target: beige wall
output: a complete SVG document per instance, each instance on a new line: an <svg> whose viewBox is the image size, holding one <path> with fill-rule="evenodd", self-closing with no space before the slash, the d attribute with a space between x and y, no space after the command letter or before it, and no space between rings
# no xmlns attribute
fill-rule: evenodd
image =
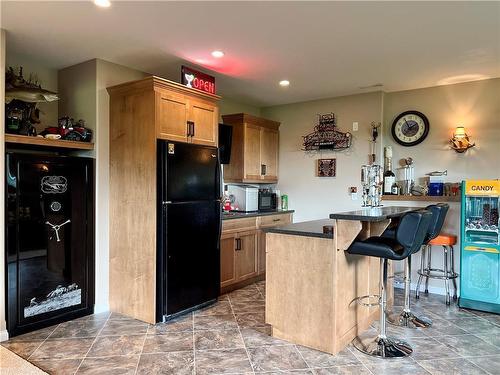
<svg viewBox="0 0 500 375"><path fill-rule="evenodd" d="M278 187L282 194L289 195L289 208L296 210L293 221L302 221L328 217L331 212L349 210L361 207L360 199L352 201L348 192L349 186L356 186L360 189L360 166L367 163L370 150L370 130L372 121L382 122L381 104L382 96L381 92L360 95L356 95L264 108L262 110L262 116L281 122L280 133L279 162L279 180ZM312 153L306 153L301 150L303 136L311 132L317 123L317 114L322 114L334 111L339 129L353 133L353 144L351 150L340 152L323 151ZM318 158L336 158L337 168L337 176L333 178L322 178L316 176L316 164ZM352 122L359 122L359 131L352 132Z"/></svg>
<svg viewBox="0 0 500 375"><path fill-rule="evenodd" d="M383 145L393 145L394 161L410 156L415 160L417 178L435 170L448 170L447 181L457 182L465 178L500 178L500 167L498 150L500 146L500 78L488 80L397 92L364 94L265 108L261 111L263 116L282 122L280 130L280 141L279 188L283 194L289 194L289 207L295 209L294 220L301 221L324 218L331 212L360 208L360 200L351 201L347 192L348 186L356 186L360 189L359 180L360 166L366 163L368 152L369 125L371 121L383 121L383 129L377 150L380 156ZM351 130L353 121L359 122L360 130L354 133L353 149L348 152L307 154L300 150L303 135L310 133L316 122L316 113L335 112L341 130ZM411 109L422 111L430 120L430 132L428 138L420 145L408 148L399 145L393 141L390 131L393 119L400 113ZM477 146L464 154L459 154L449 148L448 141L457 124L463 124ZM320 178L315 176L315 161L319 158L337 157L337 178ZM443 230L459 235L459 225L460 205L453 202ZM443 292L443 283L437 279L430 282L430 291ZM425 206L427 203L401 202L386 202L391 205ZM443 265L442 253L434 255L433 262L438 266ZM413 258L414 270L420 264L419 254ZM457 245L455 268L459 271L459 254ZM413 281L418 280L414 271Z"/></svg>
<svg viewBox="0 0 500 375"><path fill-rule="evenodd" d="M96 201L96 300L95 311L97 312L109 310L109 96L105 88L129 81L140 79L148 75L148 74L119 65L107 62L103 60L97 59L97 73L96 82L97 104L96 149L96 184L97 188Z"/></svg>
<svg viewBox="0 0 500 375"><path fill-rule="evenodd" d="M500 145L500 78L487 80L414 90L386 93L384 99L384 144L392 146L395 161L408 156L412 157L415 162L416 176L422 176L429 172L437 170L448 170L447 180L451 182L459 181L466 177L471 178L500 178L500 167L498 149ZM411 109L418 110L428 117L430 124L430 132L425 141L415 147L404 147L394 142L390 133L393 120L399 113ZM462 155L450 150L448 142L455 128L459 124L463 124L477 146Z"/></svg>
<svg viewBox="0 0 500 375"><path fill-rule="evenodd" d="M28 79L31 73L37 76L42 88L56 92L58 91L58 71L55 69L48 68L45 64L34 57L20 54L11 48L9 48L6 54L6 67L13 67L17 72L17 68L23 66L23 75L25 79ZM36 107L40 109L40 117L41 123L35 126L38 131L42 131L45 127L52 126L57 126L58 114L58 101L47 103L39 103Z"/></svg>
<svg viewBox="0 0 500 375"><path fill-rule="evenodd" d="M109 309L109 175L109 96L106 90L107 87L142 78L149 74L98 59L94 59L89 61L66 68L59 72L59 89L61 98L59 106L60 115L66 114L77 119L84 118L87 122L87 126L94 131L95 148L93 152L84 154L94 156L96 160L95 168L96 188L95 256L96 260L95 267L95 312L105 311Z"/></svg>
<svg viewBox="0 0 500 375"><path fill-rule="evenodd" d="M415 175L419 177L436 170L448 170L447 182L458 182L464 179L493 179L500 178L500 159L499 155L500 141L500 78L459 84L396 92L386 93L384 97L384 145L392 145L395 164L403 157L412 157L415 162ZM419 145L412 147L404 147L394 142L390 132L393 120L400 113L407 110L418 110L428 117L430 124L429 136ZM449 148L448 141L458 123L464 125L468 133L477 146L463 154L457 153ZM451 203L443 231L459 235L460 215L460 203ZM420 263L420 253L413 256L413 268L412 281L415 286L418 277L416 270ZM444 263L441 249L437 248L434 251L433 264L440 268ZM443 292L443 281L433 279L430 283L430 292ZM459 272L459 246L456 246L455 267ZM417 205L411 202L393 202L391 204Z"/></svg>
<svg viewBox="0 0 500 375"><path fill-rule="evenodd" d="M250 114L256 116L261 116L261 111L259 107L254 106L236 102L229 99L223 97L219 103L219 108L220 120L222 123L222 115L238 113L245 113Z"/></svg>

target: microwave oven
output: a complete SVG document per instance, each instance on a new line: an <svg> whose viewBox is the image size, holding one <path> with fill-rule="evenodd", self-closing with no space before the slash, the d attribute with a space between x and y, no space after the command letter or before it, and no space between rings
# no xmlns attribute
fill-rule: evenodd
<svg viewBox="0 0 500 375"><path fill-rule="evenodd" d="M277 208L277 194L269 191L267 190L260 190L258 196L258 207L259 211L269 211L276 210Z"/></svg>
<svg viewBox="0 0 500 375"><path fill-rule="evenodd" d="M259 197L259 192L258 188L248 185L228 185L228 194L234 197L234 207L239 211L247 212L251 212L258 211L259 207L258 203Z"/></svg>

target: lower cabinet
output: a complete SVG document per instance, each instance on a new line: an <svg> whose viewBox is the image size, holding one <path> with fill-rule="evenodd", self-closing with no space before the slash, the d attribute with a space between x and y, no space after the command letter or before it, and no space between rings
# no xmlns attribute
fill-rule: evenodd
<svg viewBox="0 0 500 375"><path fill-rule="evenodd" d="M247 279L257 275L257 230L226 234L222 233L220 250L221 254L221 288Z"/></svg>
<svg viewBox="0 0 500 375"><path fill-rule="evenodd" d="M289 213L264 216L253 218L232 219L223 222L220 250L221 264L221 289L229 286L264 274L266 262L266 235L263 229L279 225L290 223L293 215Z"/></svg>

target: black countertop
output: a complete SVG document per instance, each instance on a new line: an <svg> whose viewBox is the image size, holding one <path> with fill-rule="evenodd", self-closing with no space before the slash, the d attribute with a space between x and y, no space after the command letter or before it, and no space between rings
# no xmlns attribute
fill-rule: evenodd
<svg viewBox="0 0 500 375"><path fill-rule="evenodd" d="M273 227L264 229L265 232L270 233L274 233L283 234L304 236L309 237L315 237L331 239L333 238L333 233L327 234L323 233L323 226L327 225L332 226L334 225L334 220L330 219L321 219L323 220L318 220L289 224L281 226Z"/></svg>
<svg viewBox="0 0 500 375"><path fill-rule="evenodd" d="M272 211L268 211L246 212L242 212L232 211L228 213L224 212L223 215L223 220L245 218L263 216L292 213L295 211L293 210L274 210Z"/></svg>
<svg viewBox="0 0 500 375"><path fill-rule="evenodd" d="M336 213L330 214L330 219L350 220L357 221L364 221L375 222L398 217L402 216L405 213L417 210L422 208L416 207L388 206L382 206L384 207L370 208L364 208L360 210L345 212Z"/></svg>

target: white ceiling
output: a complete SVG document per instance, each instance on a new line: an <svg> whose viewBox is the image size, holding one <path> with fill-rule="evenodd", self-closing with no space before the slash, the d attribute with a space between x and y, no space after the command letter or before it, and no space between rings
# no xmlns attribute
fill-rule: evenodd
<svg viewBox="0 0 500 375"><path fill-rule="evenodd" d="M392 91L432 86L446 82L454 82L500 76L500 2L202 2L120 2L112 0L112 6L104 10L89 2L2 2L2 27L8 31L8 48L37 59L46 65L57 69L97 57L175 80L179 80L181 63L199 64L215 72L219 93L229 98L261 106L281 104L368 91L381 88L359 88L383 82L383 90ZM218 61L209 55L213 49L222 49L227 55ZM282 78L292 82L287 89L277 85Z"/></svg>

